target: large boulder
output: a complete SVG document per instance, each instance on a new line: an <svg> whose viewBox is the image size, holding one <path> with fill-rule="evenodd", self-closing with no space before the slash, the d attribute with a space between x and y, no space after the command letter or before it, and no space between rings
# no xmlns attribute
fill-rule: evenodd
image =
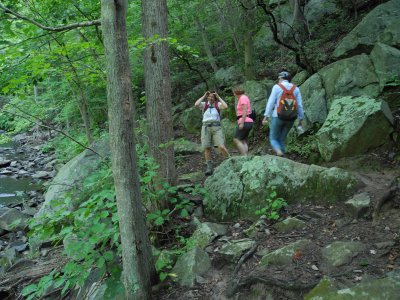
<svg viewBox="0 0 400 300"><path fill-rule="evenodd" d="M380 92L379 80L376 75L374 66L369 56L364 54L345 59L343 59L326 66L319 71L325 90L327 99L330 100L337 96L355 96L368 95L372 97L378 96Z"/></svg>
<svg viewBox="0 0 400 300"><path fill-rule="evenodd" d="M396 0L392 0L378 6L366 15L363 19L339 44L336 48L333 54L336 57L346 57L364 52L369 53L375 44L380 41L392 46L399 47L400 45L400 35L399 31L400 23L400 1Z"/></svg>
<svg viewBox="0 0 400 300"><path fill-rule="evenodd" d="M306 2L306 4L304 8L304 14L307 21L311 24L315 23L327 16L337 13L338 9L336 5L336 1L334 0L311 0Z"/></svg>
<svg viewBox="0 0 400 300"><path fill-rule="evenodd" d="M187 132L192 133L200 133L201 128L202 124L202 111L198 108L193 106L185 110L180 114L179 119L180 124L182 125Z"/></svg>
<svg viewBox="0 0 400 300"><path fill-rule="evenodd" d="M240 82L243 80L243 73L240 67L238 66L232 66L228 68L222 68L218 70L215 74L215 79L218 86L231 86Z"/></svg>
<svg viewBox="0 0 400 300"><path fill-rule="evenodd" d="M91 147L96 153L88 149L85 150L63 166L57 175L51 182L45 196L45 201L36 216L39 216L48 212L52 211L52 206L51 202L54 200L62 201L69 193L72 198L74 196L74 192L82 188L84 180L90 175L98 169L103 162L103 158L110 157L109 143L108 138L95 143Z"/></svg>
<svg viewBox="0 0 400 300"><path fill-rule="evenodd" d="M317 203L326 204L346 200L361 183L358 179L346 171L336 168L325 168L314 165L301 164L288 159L269 155L264 156L242 157L233 157L223 162L205 182L205 187L208 193L204 203L205 212L212 218L219 220L232 220L240 218L256 219L255 211L265 206L267 198L271 198L272 191L276 189L278 197L282 197L289 203Z"/></svg>
<svg viewBox="0 0 400 300"><path fill-rule="evenodd" d="M230 148L233 147L235 147L233 141L234 136L236 131L237 126L237 122L233 122L226 118L224 118L221 122L221 124L225 139L225 145Z"/></svg>
<svg viewBox="0 0 400 300"><path fill-rule="evenodd" d="M358 96L367 95L371 97L379 96L381 90L379 77L377 77L374 65L368 55L359 55L346 59L340 60L324 67L320 71L309 78L302 84L300 88L302 95L305 113L306 127L311 127L312 124L316 123L323 124L328 114L332 100L341 96Z"/></svg>
<svg viewBox="0 0 400 300"><path fill-rule="evenodd" d="M328 107L324 85L321 76L317 73L313 75L301 85L300 89L302 96L303 102L303 106L305 113L306 127L312 124L317 123L323 124L327 116L328 112Z"/></svg>
<svg viewBox="0 0 400 300"><path fill-rule="evenodd" d="M319 150L323 159L327 161L336 160L340 158L364 153L385 143L392 130L391 124L393 120L389 107L385 101L378 101L374 99L366 97L359 97L355 98L349 97L345 97L334 100L327 118L321 129L317 133L317 141Z"/></svg>
<svg viewBox="0 0 400 300"><path fill-rule="evenodd" d="M262 116L264 113L268 97L270 94L275 81L270 80L265 80L260 82L254 81L247 81L242 85L244 89L246 94L249 98L251 102L252 107L256 112L258 116Z"/></svg>
<svg viewBox="0 0 400 300"><path fill-rule="evenodd" d="M380 85L382 90L386 84L398 81L400 80L400 50L396 48L381 43L377 43L373 49L370 55L372 61L375 67L376 73L379 79Z"/></svg>
<svg viewBox="0 0 400 300"><path fill-rule="evenodd" d="M351 287L337 290L330 279L326 284L328 286L325 288L319 285L308 294L305 297L306 300L345 300L350 299L354 300L377 299L399 299L400 281L400 275L398 274L387 274L386 277L378 279L364 280Z"/></svg>

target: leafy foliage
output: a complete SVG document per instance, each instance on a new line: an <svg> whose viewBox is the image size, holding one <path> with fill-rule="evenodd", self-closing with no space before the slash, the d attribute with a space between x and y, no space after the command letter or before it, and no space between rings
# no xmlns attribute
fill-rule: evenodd
<svg viewBox="0 0 400 300"><path fill-rule="evenodd" d="M271 191L267 197L266 197L264 206L257 210L255 212L256 215L265 215L268 219L272 220L276 220L279 219L279 213L281 209L287 205L286 201L282 198L277 196L276 188L272 186Z"/></svg>

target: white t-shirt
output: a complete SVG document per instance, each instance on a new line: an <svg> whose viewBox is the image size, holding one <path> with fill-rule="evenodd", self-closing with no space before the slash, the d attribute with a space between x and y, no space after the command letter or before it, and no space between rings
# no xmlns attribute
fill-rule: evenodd
<svg viewBox="0 0 400 300"><path fill-rule="evenodd" d="M203 119L202 121L203 123L218 122L220 121L220 116L217 109L216 110L214 103L212 106L210 103L207 109L203 114ZM206 102L201 102L201 104L199 107L203 112Z"/></svg>

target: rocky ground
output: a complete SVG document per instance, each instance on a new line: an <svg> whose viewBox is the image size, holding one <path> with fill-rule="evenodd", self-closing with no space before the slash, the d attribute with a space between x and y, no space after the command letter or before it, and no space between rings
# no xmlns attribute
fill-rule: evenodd
<svg viewBox="0 0 400 300"><path fill-rule="evenodd" d="M386 147L360 157L329 164L345 168L358 174L367 185L363 192L370 193L371 201L368 209L354 214L342 203L326 207L313 204L289 206L282 210L280 220L273 222L265 219L259 220L256 228L250 234L250 239L255 242L237 257L228 260L220 251L227 242L240 242L249 239L249 229L254 223L247 220L238 220L224 224L225 232L204 248L211 259L211 266L205 274L196 278L196 284L191 287L182 287L172 280L168 280L154 290L154 299L227 299L229 295L233 299L301 299L325 276L332 278L337 287L348 287L368 280L383 278L388 272L400 270L400 193L398 189L400 170L395 148ZM0 275L0 298L14 299L5 291L25 276L33 278L47 273L61 262L60 248L43 247L39 258L30 261L26 256L29 252L25 230L20 229L15 231L3 229L0 239L2 244L0 250L3 257L4 265L2 272L8 271L7 275ZM29 137L22 137L19 150L29 154L19 161L11 161L9 166L2 167L2 171L8 172L7 176L26 176L35 182L42 183L56 174L53 167L58 164L51 155L40 152ZM202 154L195 151L188 151L178 157L177 164L181 183L202 183L206 178L203 173L205 167ZM300 248L290 252L289 263L264 266L261 264L266 254L290 245L301 240L309 241ZM332 266L327 263L327 254L324 249L327 245L345 241L355 247L338 266ZM25 213L29 210L32 215L43 200L42 189L28 195L28 200L4 209ZM260 130L258 135L251 137L251 152L259 154L272 154L267 144L265 130ZM301 221L300 225L293 228L279 228L276 224L287 218L294 218ZM288 158L303 162L307 161L300 156L289 154ZM223 160L214 153L214 163L216 166ZM197 218L202 222L207 222L207 216L198 214ZM186 138L198 143L199 136L193 135ZM193 232L195 226L187 226L187 237ZM232 155L239 155L234 149L230 148ZM201 208L201 201L196 201L197 208ZM188 220L176 220L183 223Z"/></svg>
<svg viewBox="0 0 400 300"><path fill-rule="evenodd" d="M197 283L191 287L182 287L172 281L168 282L163 289L155 294L156 299L225 299L229 296L233 299L301 299L326 276L332 279L336 288L344 288L384 277L392 271L400 272L400 184L399 180L400 170L397 150L391 146L386 146L369 154L324 165L329 167L334 166L345 168L361 177L366 186L361 192L368 193L371 201L368 206L361 211L354 211L343 203L324 207L312 204L289 206L282 210L280 221L260 220L257 229L250 238L255 242L253 246L249 246L235 260L219 253L227 242L241 241L250 237L245 232L254 224L246 220L236 220L230 223L224 223L227 227L226 234L217 238L205 248L211 259L211 267L204 275L197 278ZM310 241L301 250L291 251L290 263L262 266L263 257L267 254L291 245L300 240ZM202 155L194 153L185 157L178 170L182 174L203 171L205 167ZM252 138L252 151L258 154L272 154L263 132ZM351 248L348 254L342 256L339 263L329 263L329 256L334 255L325 249L329 245ZM279 222L288 218L302 221L301 225L294 228L283 229L277 226ZM288 158L302 162L307 162L304 158L288 153ZM215 164L219 164L222 160L214 153ZM206 177L201 173L196 176L204 181ZM207 216L203 215L200 221L207 222ZM232 155L238 155L232 148ZM192 140L198 142L193 135Z"/></svg>

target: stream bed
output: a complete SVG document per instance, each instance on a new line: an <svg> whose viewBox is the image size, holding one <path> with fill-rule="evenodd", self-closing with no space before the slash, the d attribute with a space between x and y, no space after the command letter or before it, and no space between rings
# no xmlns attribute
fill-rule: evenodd
<svg viewBox="0 0 400 300"><path fill-rule="evenodd" d="M33 182L32 177L28 176L31 174L24 165L27 159L23 153L18 153L17 148L15 144L11 143L0 145L0 162L4 162L6 166L3 166L0 170L0 206L10 206L22 204L25 198L29 198L29 195L33 195L33 192L40 190L41 188L40 184ZM29 162L27 162L28 168L30 167Z"/></svg>

